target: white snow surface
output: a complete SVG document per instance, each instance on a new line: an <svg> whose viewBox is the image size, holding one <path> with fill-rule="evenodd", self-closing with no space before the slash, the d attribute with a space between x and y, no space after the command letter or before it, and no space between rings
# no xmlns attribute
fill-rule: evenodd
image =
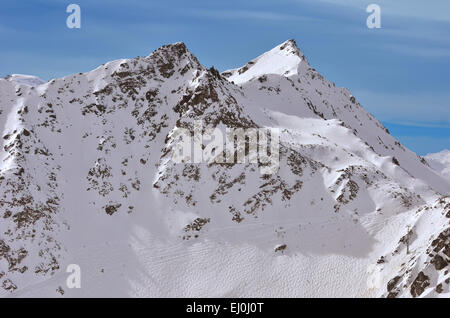
<svg viewBox="0 0 450 318"><path fill-rule="evenodd" d="M224 72L229 80L237 84L241 84L264 75L273 74L285 76L289 76L298 74L304 66L308 65L305 57L297 47L294 40L289 40L279 45L251 61L247 63L247 65L241 68L231 70Z"/></svg>
<svg viewBox="0 0 450 318"><path fill-rule="evenodd" d="M444 150L442 151L437 153L431 154L426 155L425 158L429 164L435 171L439 172L442 176L448 180L450 180L450 150Z"/></svg>
<svg viewBox="0 0 450 318"><path fill-rule="evenodd" d="M42 84L47 83L46 82L38 77L30 75L18 74L13 74L3 77L7 80L14 83L19 84L30 86L38 86Z"/></svg>
<svg viewBox="0 0 450 318"><path fill-rule="evenodd" d="M389 134L386 128L362 107L347 89L337 87L311 68L292 39L253 60L250 66L218 74L203 67L181 42L164 46L146 57L109 62L90 72L72 75L34 87L22 86L0 79L0 218L0 295L6 297L118 297L449 297L450 207L450 182ZM172 144L167 137L177 127L192 127L193 120L202 120L207 127L277 127L281 129L280 170L274 175L261 175L255 164L175 164L170 159ZM77 263L81 269L81 289L68 289L66 267ZM404 243L409 230L409 244Z"/></svg>

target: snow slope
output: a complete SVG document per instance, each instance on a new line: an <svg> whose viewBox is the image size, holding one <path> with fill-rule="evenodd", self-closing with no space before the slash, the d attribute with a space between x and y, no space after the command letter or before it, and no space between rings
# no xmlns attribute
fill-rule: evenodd
<svg viewBox="0 0 450 318"><path fill-rule="evenodd" d="M429 164L435 171L439 172L442 176L448 180L450 180L450 151L448 150L444 150L440 152L433 154L429 154L424 157Z"/></svg>
<svg viewBox="0 0 450 318"><path fill-rule="evenodd" d="M222 74L228 78L228 80L237 84L241 84L264 75L272 74L281 75L288 77L293 75L297 75L309 66L304 55L300 52L293 41L289 41L279 45L271 50L265 53L253 60L249 62L244 66L240 68L227 71Z"/></svg>
<svg viewBox="0 0 450 318"><path fill-rule="evenodd" d="M293 40L288 40L241 68L222 73L203 67L181 42L164 46L148 56L109 62L90 72L73 75L37 86L20 86L0 78L0 125L2 141L0 169L0 288L1 295L22 297L35 296L99 296L314 297L449 296L448 252L449 248L450 184L417 156L403 146L343 88L338 88L310 67ZM174 163L170 158L174 146L171 137L178 128L194 129L194 122L200 119L207 128L243 128L280 127L280 170L272 175L261 175L258 165L247 162L230 164ZM68 264L79 264L82 271L82 288L69 290L66 285Z"/></svg>
<svg viewBox="0 0 450 318"><path fill-rule="evenodd" d="M7 75L7 76L3 78L13 83L20 84L30 86L38 86L45 83L45 81L35 76L30 75L16 74Z"/></svg>

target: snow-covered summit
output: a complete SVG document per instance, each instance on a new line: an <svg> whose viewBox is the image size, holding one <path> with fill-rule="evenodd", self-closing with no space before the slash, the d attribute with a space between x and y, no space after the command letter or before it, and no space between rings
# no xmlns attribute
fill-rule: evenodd
<svg viewBox="0 0 450 318"><path fill-rule="evenodd" d="M286 41L267 52L252 60L242 67L226 71L222 73L228 80L238 84L257 78L263 75L274 74L288 77L299 73L300 67L304 64L308 64L305 57L298 48L295 41L291 39Z"/></svg>
<svg viewBox="0 0 450 318"><path fill-rule="evenodd" d="M45 83L47 82L43 80L38 77L30 75L20 74L12 74L4 77L4 79L17 84L21 84L29 86L38 86Z"/></svg>
<svg viewBox="0 0 450 318"><path fill-rule="evenodd" d="M450 185L415 154L404 147L345 89L337 87L309 66L293 41L288 41L256 59L245 72L235 71L237 85L213 68L205 69L181 42L164 46L148 56L109 62L88 73L79 73L51 81L36 88L0 80L0 287L0 295L31 296L213 296L217 297L346 296L432 296L449 294L448 274L445 270L450 256L448 221L450 205ZM205 128L252 128L275 127L280 129L279 171L271 175L262 175L255 163L175 163L170 158L173 143L170 136L180 128L192 130L194 121L201 121ZM81 289L66 289L66 269L69 264L79 264L84 274Z"/></svg>

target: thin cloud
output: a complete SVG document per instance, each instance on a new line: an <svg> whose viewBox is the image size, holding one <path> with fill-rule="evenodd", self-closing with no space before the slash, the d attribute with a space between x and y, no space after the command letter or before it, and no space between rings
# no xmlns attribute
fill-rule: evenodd
<svg viewBox="0 0 450 318"><path fill-rule="evenodd" d="M419 47L411 45L399 44L387 44L385 45L379 46L379 48L403 55L419 57L428 58L446 58L450 57L450 48L430 47Z"/></svg>
<svg viewBox="0 0 450 318"><path fill-rule="evenodd" d="M415 152L423 156L429 154L440 152L444 149L450 149L450 138L444 137L445 138L422 136L410 136L400 135L396 137L402 144L411 149L414 149Z"/></svg>
<svg viewBox="0 0 450 318"><path fill-rule="evenodd" d="M312 21L316 21L319 19L301 16L282 13L277 13L264 11L242 10L202 10L190 10L188 14L195 16L207 18L231 19L242 20L248 19L249 20L277 21L285 21L289 20L293 21L297 20Z"/></svg>
<svg viewBox="0 0 450 318"><path fill-rule="evenodd" d="M381 121L395 123L414 123L415 126L430 126L445 128L450 127L450 94L440 93L432 93L432 92L412 94L408 93L403 94L399 93L390 93L367 91L355 91L354 94L364 107L372 113Z"/></svg>
<svg viewBox="0 0 450 318"><path fill-rule="evenodd" d="M409 0L379 0L375 2L381 7L381 12L388 15L409 18L414 18L428 20L447 22L450 22L450 1L446 0L434 0L432 4L428 1L416 1L413 3ZM372 2L367 0L318 0L321 2L336 5L364 9Z"/></svg>
<svg viewBox="0 0 450 318"><path fill-rule="evenodd" d="M450 44L450 38L449 29L439 27L439 26L434 23L415 25L417 24L410 24L406 25L401 23L396 24L376 30L376 33L372 32L368 29L359 30L358 34L370 35L379 37L401 39L405 41L414 41L417 43L424 43L444 46Z"/></svg>
<svg viewBox="0 0 450 318"><path fill-rule="evenodd" d="M450 123L447 124L443 123L427 123L421 122L403 121L394 121L389 123L393 124L400 125L404 126L420 128L437 128L450 129Z"/></svg>

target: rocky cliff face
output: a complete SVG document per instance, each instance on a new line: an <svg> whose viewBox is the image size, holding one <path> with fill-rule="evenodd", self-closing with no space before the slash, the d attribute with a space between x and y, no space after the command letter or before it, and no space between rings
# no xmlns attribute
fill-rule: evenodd
<svg viewBox="0 0 450 318"><path fill-rule="evenodd" d="M2 142L0 169L0 285L4 295L29 295L104 296L399 296L449 295L448 268L450 183L429 168L426 162L402 146L346 89L337 87L312 68L293 40L289 40L237 69L224 72L204 68L182 43L163 46L147 57L109 62L88 73L81 73L34 86L0 79L0 122ZM202 131L231 128L252 129L273 127L280 129L279 169L273 174L260 174L260 163L176 163L170 158L175 144L171 138L177 129L195 130L195 122L202 122ZM71 263L80 264L85 278L81 289L67 289L65 268Z"/></svg>

